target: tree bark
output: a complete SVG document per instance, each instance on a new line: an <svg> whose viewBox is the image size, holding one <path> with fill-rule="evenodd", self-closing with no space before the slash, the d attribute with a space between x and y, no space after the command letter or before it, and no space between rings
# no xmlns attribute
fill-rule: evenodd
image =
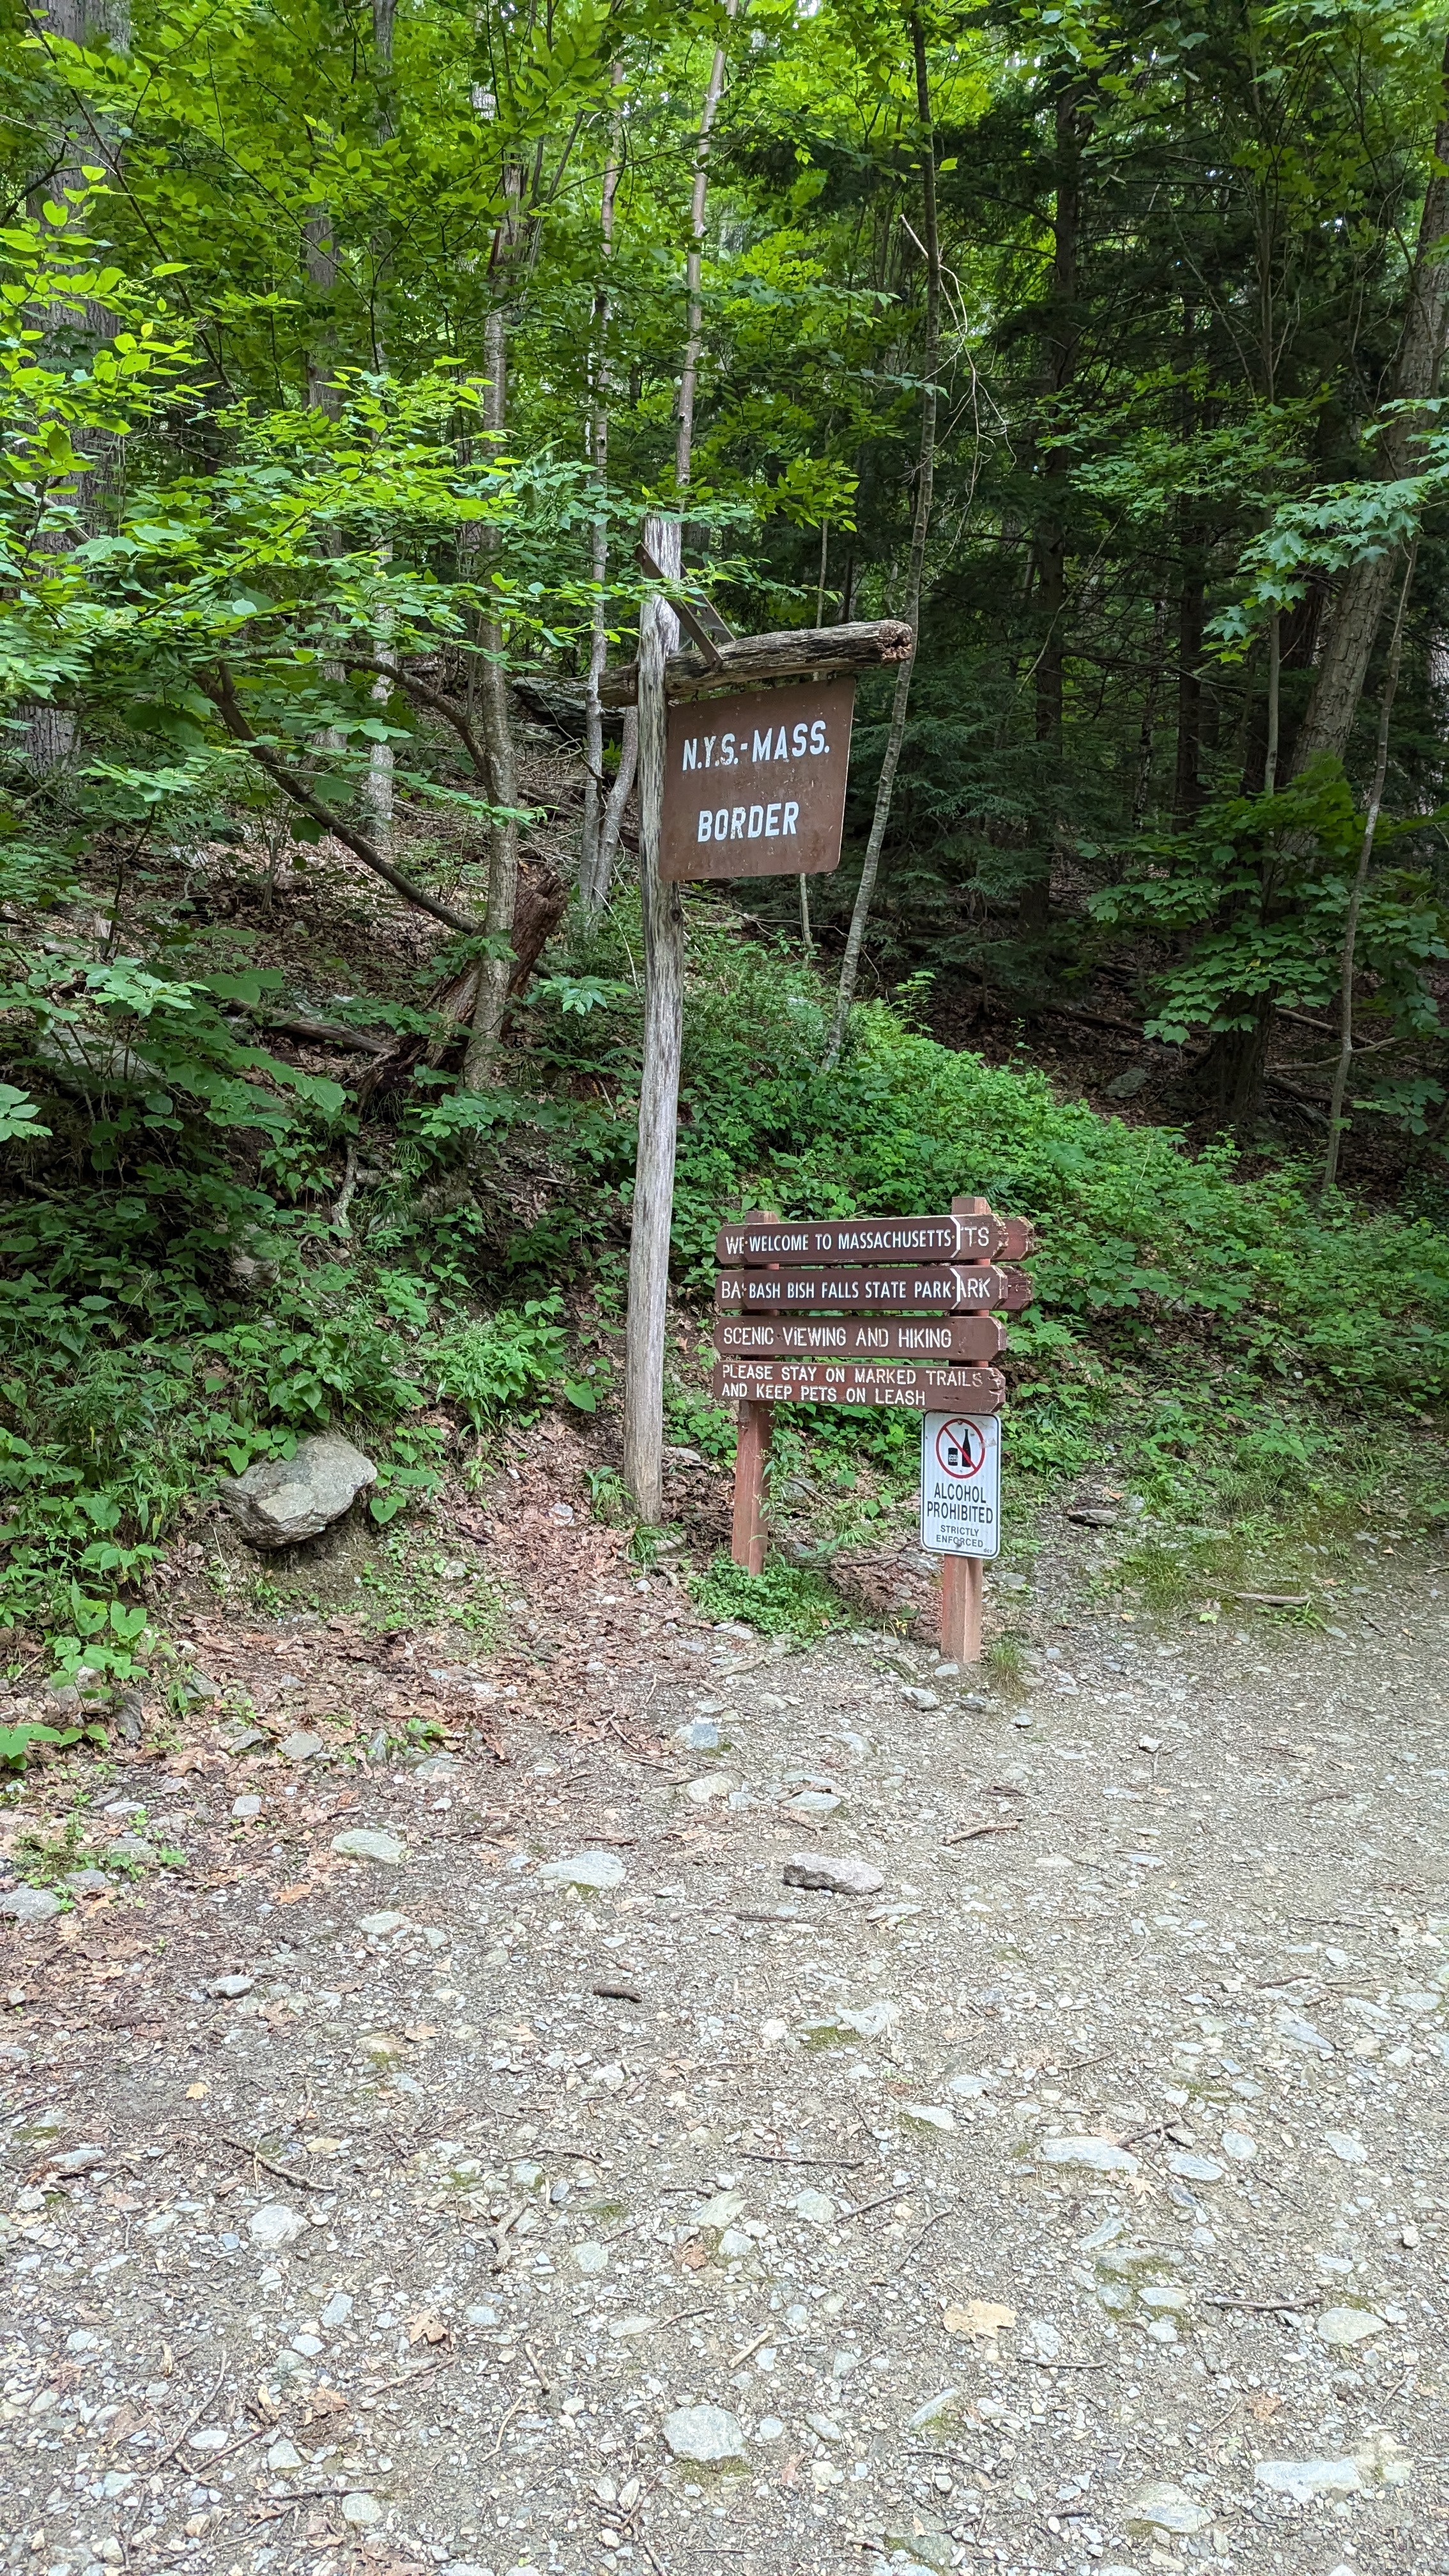
<svg viewBox="0 0 1449 2576"><path fill-rule="evenodd" d="M940 343L941 271L935 183L935 142L924 34L920 17L912 10L910 20L921 158L923 234L926 263L926 302L921 431L916 496L904 620L910 638L899 661L886 744L865 855L850 923L824 1063L828 1069L837 1063L855 993L907 718L915 641L918 636L925 553L933 500ZM823 630L838 639L852 630Z"/></svg>
<svg viewBox="0 0 1449 2576"><path fill-rule="evenodd" d="M638 743L644 998L643 1058L631 1235L623 1401L623 1476L642 1522L656 1526L662 1517L663 1381L685 979L685 925L680 888L660 880L667 716L666 673L679 622L660 591L646 599L641 617L638 676ZM677 410L676 487L682 503L690 481L695 401L702 334L701 264L710 137L725 78L725 48L715 46L695 147L690 249L686 267L687 331ZM682 566L682 519L646 518L643 544L666 580L678 580ZM733 19L738 0L726 0L727 15Z"/></svg>
<svg viewBox="0 0 1449 2576"><path fill-rule="evenodd" d="M480 1090L489 1078L499 1043L507 1004L510 967L504 944L511 939L518 882L518 824L516 818L500 810L490 824L490 857L486 927L496 951L482 961L476 1012L459 1087L466 1091ZM483 620L481 690L484 741L490 773L490 800L497 809L517 808L519 798L502 620L491 611ZM506 320L501 304L490 312L485 327L485 365L489 381L484 410L484 430L501 446L506 418ZM485 541L496 547L496 531L485 529Z"/></svg>
<svg viewBox="0 0 1449 2576"><path fill-rule="evenodd" d="M906 619L892 618L817 629L792 629L766 635L720 640L710 663L695 651L671 654L665 675L671 704L768 679L786 679L910 662L914 647L913 627ZM629 663L609 674L600 690L604 705L631 705L637 694L637 666Z"/></svg>
<svg viewBox="0 0 1449 2576"><path fill-rule="evenodd" d="M604 786L602 702L599 691L607 657L608 621L605 588L608 564L608 450L611 396L609 334L611 312L608 273L613 247L614 205L618 182L622 119L615 114L601 192L600 229L604 272L595 293L593 319L591 430L592 465L600 504L593 524L591 574L595 590L586 699L584 809L580 867L580 897L586 921L595 923L607 899L618 835L617 821L611 838L607 829L613 805ZM617 88L624 75L616 63L612 78Z"/></svg>
<svg viewBox="0 0 1449 2576"><path fill-rule="evenodd" d="M1394 557L1387 551L1376 559L1357 562L1345 574L1333 618L1323 643L1312 694L1294 748L1291 773L1297 777L1316 757L1346 754L1392 579ZM1447 42L1441 66L1440 108L1409 287L1407 307L1389 388L1391 402L1424 402L1436 393L1449 309L1449 49ZM1381 410L1377 445L1378 471L1385 480L1398 480L1414 471L1422 434L1410 418Z"/></svg>
<svg viewBox="0 0 1449 2576"><path fill-rule="evenodd" d="M1134 834L1141 830L1147 812L1152 782L1157 705L1161 687L1166 636L1167 600L1160 595L1154 603L1146 684L1139 730L1138 763L1132 810L1132 830Z"/></svg>
<svg viewBox="0 0 1449 2576"><path fill-rule="evenodd" d="M1339 1053L1331 1092L1328 1136L1320 1196L1325 1199L1335 1184L1345 1123L1342 1113L1353 1060L1353 1003L1357 931L1373 853L1386 779L1391 716L1399 679L1406 612L1415 569L1418 540L1410 548L1397 603L1380 706L1375 765L1366 810L1365 825L1347 911L1341 955L1339 1009Z"/></svg>
<svg viewBox="0 0 1449 2576"><path fill-rule="evenodd" d="M1071 461L1068 448L1058 440L1049 449L1043 466L1044 502L1035 542L1037 619L1042 635L1035 666L1035 728L1054 796L1060 791L1063 753L1067 536L1066 517ZM1076 83L1068 79L1059 90L1055 110L1055 194L1051 293L1044 350L1043 383L1050 429L1075 372L1083 117ZM1063 835L1063 817L1054 818L1048 850L1022 886L1018 910L1020 928L1030 936L1044 931L1050 916L1052 859Z"/></svg>
<svg viewBox="0 0 1449 2576"><path fill-rule="evenodd" d="M646 599L640 625L638 747L644 1005L643 1058L631 1230L623 1408L623 1477L642 1521L657 1526L662 1515L663 1379L685 973L685 932L680 888L660 880L667 713L665 666L678 624L662 593ZM677 578L681 567L681 522L647 519L644 541L666 577Z"/></svg>

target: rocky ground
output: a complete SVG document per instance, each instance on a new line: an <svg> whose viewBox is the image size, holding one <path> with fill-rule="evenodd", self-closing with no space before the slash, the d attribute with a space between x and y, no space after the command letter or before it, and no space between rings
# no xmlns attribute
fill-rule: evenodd
<svg viewBox="0 0 1449 2576"><path fill-rule="evenodd" d="M1442 1890L1446 1580L1407 1554L1326 1633L1249 1623L1155 1633L1093 1601L1062 1548L1018 1603L1028 1669L1012 1689L936 1669L929 1651L868 1632L794 1652L699 1622L667 1576L640 1577L560 1476L537 1468L474 1529L478 1565L511 1548L512 1649L470 1656L456 1628L383 1641L359 1614L194 1619L198 1688L181 1743L113 1761L64 1827L57 1781L31 1785L6 1818L3 2510L4 2563L58 2576L188 2565L223 2576L403 2576L403 2572L813 2576L815 2571L1237 2569L1310 2576L1449 2569L1445 2379L1449 1903Z"/></svg>

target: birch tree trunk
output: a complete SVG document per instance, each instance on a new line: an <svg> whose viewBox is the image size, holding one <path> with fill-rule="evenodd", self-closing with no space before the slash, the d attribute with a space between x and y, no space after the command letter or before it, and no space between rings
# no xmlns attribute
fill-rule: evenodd
<svg viewBox="0 0 1449 2576"><path fill-rule="evenodd" d="M391 743L375 742L370 746L368 768L362 784L362 800L376 844L387 854L391 844L394 796L394 758ZM379 142L386 141L392 132L391 99L395 0L372 0L373 61L378 90L375 124ZM392 248L385 224L374 237L372 320L375 365L379 374L386 372L385 275ZM374 629L374 648L378 659L389 664L393 659L391 618L384 616ZM391 698L391 683L381 676L372 683L371 699L381 714ZM391 561L391 546L381 548L382 560Z"/></svg>
<svg viewBox="0 0 1449 2576"><path fill-rule="evenodd" d="M941 276L935 181L935 148L923 28L914 11L910 20L920 135L924 247L926 256L926 328L921 434L916 500L904 617L917 643L925 553L932 508L938 396ZM864 861L850 924L824 1063L827 1069L837 1064L855 991L905 729L915 651L898 666L890 722Z"/></svg>
<svg viewBox="0 0 1449 2576"><path fill-rule="evenodd" d="M603 722L599 686L607 659L608 455L611 392L609 334L611 307L607 270L613 247L614 205L618 182L621 122L615 115L601 191L600 226L604 270L594 300L592 369L591 460L600 504L593 524L591 574L595 588L586 694L584 810L580 866L580 895L586 921L595 923L607 898L618 831L607 845L604 832L611 802L603 783ZM612 76L617 87L623 75L617 63Z"/></svg>
<svg viewBox="0 0 1449 2576"><path fill-rule="evenodd" d="M659 879L667 724L665 665L678 640L678 619L657 591L646 600L640 624L638 707L640 869L644 986L643 1060L631 1236L623 1402L623 1479L642 1521L656 1526L662 1517L663 1379L685 977L685 925L680 889ZM726 52L716 45L695 146L690 245L686 270L687 327L677 411L676 484L682 502L690 480L695 402L703 326L701 281L710 137L725 79ZM650 517L645 522L645 545L667 580L678 579L682 562L682 520ZM727 0L727 14L733 18L738 0Z"/></svg>
<svg viewBox="0 0 1449 2576"><path fill-rule="evenodd" d="M480 1091L490 1077L502 1031L513 964L505 944L511 940L518 893L518 820L506 813L496 814L490 826L489 884L485 928L499 950L481 962L478 1002L464 1060L460 1089ZM492 611L483 619L481 689L484 742L491 774L490 797L495 808L516 808L520 802L502 619ZM506 315L499 305L489 314L485 327L485 368L489 379L484 408L484 427L498 448L504 435L507 391ZM496 548L496 532L484 530L488 550Z"/></svg>
<svg viewBox="0 0 1449 2576"><path fill-rule="evenodd" d="M503 810L490 823L488 896L484 923L495 952L481 960L477 1004L458 1088L466 1092L481 1090L492 1075L502 1033L514 961L511 949L518 890L519 828L516 815ZM515 160L506 157L499 176L503 210L495 230L491 262L495 300L485 321L484 348L485 374L484 433L500 453L507 421L509 288L514 285L526 234L523 212L523 174ZM492 602L479 622L482 659L480 695L484 740L491 775L490 798L495 808L516 809L520 800L503 620ZM496 116L496 102L489 92L474 91L474 103L486 121ZM498 551L498 531L485 525L481 536L484 558Z"/></svg>

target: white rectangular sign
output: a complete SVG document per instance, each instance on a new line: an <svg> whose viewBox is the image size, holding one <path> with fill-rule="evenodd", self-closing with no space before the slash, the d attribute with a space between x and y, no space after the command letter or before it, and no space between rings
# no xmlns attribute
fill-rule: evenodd
<svg viewBox="0 0 1449 2576"><path fill-rule="evenodd" d="M923 1416L920 1528L921 1546L929 1553L995 1558L1000 1549L1000 1422L998 1416L929 1412Z"/></svg>

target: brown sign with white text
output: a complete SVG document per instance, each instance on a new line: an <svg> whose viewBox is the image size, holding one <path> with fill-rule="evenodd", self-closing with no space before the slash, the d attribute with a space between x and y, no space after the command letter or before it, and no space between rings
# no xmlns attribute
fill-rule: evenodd
<svg viewBox="0 0 1449 2576"><path fill-rule="evenodd" d="M852 677L747 691L670 707L668 721L660 874L667 881L823 873L835 869L840 857L854 693Z"/></svg>

